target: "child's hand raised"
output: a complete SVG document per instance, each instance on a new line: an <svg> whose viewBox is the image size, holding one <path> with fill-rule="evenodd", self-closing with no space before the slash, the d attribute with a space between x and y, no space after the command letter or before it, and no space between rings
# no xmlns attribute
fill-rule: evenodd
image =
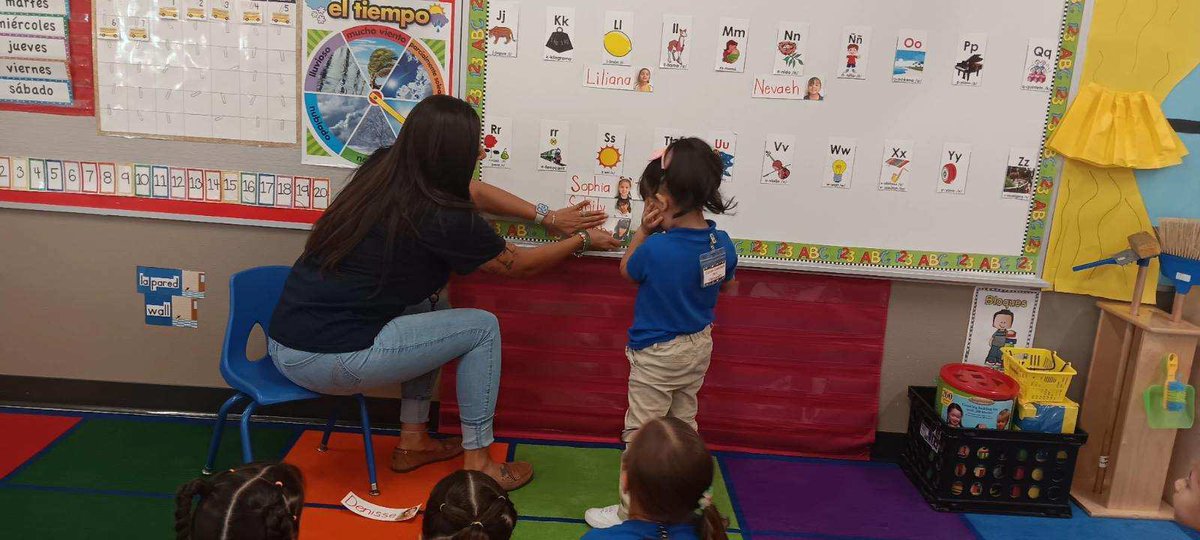
<svg viewBox="0 0 1200 540"><path fill-rule="evenodd" d="M640 230L643 234L648 235L652 234L660 229L663 220L662 209L656 205L652 208L648 204L642 216Z"/></svg>

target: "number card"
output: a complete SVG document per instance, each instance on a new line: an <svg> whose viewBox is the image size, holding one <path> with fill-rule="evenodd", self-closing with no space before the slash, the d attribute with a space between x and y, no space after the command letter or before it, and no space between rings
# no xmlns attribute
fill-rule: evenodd
<svg viewBox="0 0 1200 540"><path fill-rule="evenodd" d="M171 190L168 168L164 166L152 166L152 185L151 196L157 198L170 198Z"/></svg>
<svg viewBox="0 0 1200 540"><path fill-rule="evenodd" d="M203 201L205 193L203 171L198 169L187 169L186 173L187 177L187 198L190 200Z"/></svg>
<svg viewBox="0 0 1200 540"><path fill-rule="evenodd" d="M100 173L100 168L98 164L94 162L82 162L81 167L82 175L85 185L90 181L96 184L98 193L111 195L115 193L115 179L111 174L107 179L107 183Z"/></svg>
<svg viewBox="0 0 1200 540"><path fill-rule="evenodd" d="M253 173L241 173L240 179L241 191L241 203L251 205L257 204L257 185L258 181L257 176Z"/></svg>
<svg viewBox="0 0 1200 540"><path fill-rule="evenodd" d="M258 174L258 193L257 204L265 206L273 206L275 203L275 198L276 178L273 174Z"/></svg>
<svg viewBox="0 0 1200 540"><path fill-rule="evenodd" d="M109 171L115 174L117 179L116 194L123 196L134 196L134 178L133 167L128 164L122 164L116 167L112 162L99 165L103 175Z"/></svg>
<svg viewBox="0 0 1200 540"><path fill-rule="evenodd" d="M63 164L64 172L66 176L64 187L64 191L73 192L78 192L82 190L81 171L79 162L68 161ZM95 189L91 190L94 194Z"/></svg>
<svg viewBox="0 0 1200 540"><path fill-rule="evenodd" d="M47 190L47 185L45 173L45 160L31 159L29 160L30 190L37 191L43 191Z"/></svg>
<svg viewBox="0 0 1200 540"><path fill-rule="evenodd" d="M11 189L11 160L6 157L0 157L0 188L5 189Z"/></svg>
<svg viewBox="0 0 1200 540"><path fill-rule="evenodd" d="M312 184L312 209L324 210L328 207L330 191L329 179L313 179Z"/></svg>
<svg viewBox="0 0 1200 540"><path fill-rule="evenodd" d="M188 199L186 173L185 169L173 167L169 169L170 173L170 199Z"/></svg>
<svg viewBox="0 0 1200 540"><path fill-rule="evenodd" d="M293 195L294 181L292 176L276 176L276 191L275 206L282 208L291 208L293 205Z"/></svg>
<svg viewBox="0 0 1200 540"><path fill-rule="evenodd" d="M221 171L222 185L222 202L229 203L238 203L240 199L239 180L238 173L230 171Z"/></svg>
<svg viewBox="0 0 1200 540"><path fill-rule="evenodd" d="M59 160L45 160L46 167L47 185L46 189L50 191L64 191L63 163Z"/></svg>
<svg viewBox="0 0 1200 540"><path fill-rule="evenodd" d="M294 182L294 207L307 209L311 207L311 199L310 195L312 183L312 179L304 177L295 177Z"/></svg>
<svg viewBox="0 0 1200 540"><path fill-rule="evenodd" d="M12 189L23 190L30 190L29 165L28 160L24 158L11 158L12 174Z"/></svg>
<svg viewBox="0 0 1200 540"><path fill-rule="evenodd" d="M134 165L134 171L135 189L134 194L139 197L150 197L152 194L152 171L149 165Z"/></svg>
<svg viewBox="0 0 1200 540"><path fill-rule="evenodd" d="M116 194L116 168L113 163L95 163L97 178L100 178L100 193ZM126 183L128 186L128 176L126 176Z"/></svg>
<svg viewBox="0 0 1200 540"><path fill-rule="evenodd" d="M205 185L205 200L209 202L221 202L222 198L222 180L220 171L210 170L204 171Z"/></svg>

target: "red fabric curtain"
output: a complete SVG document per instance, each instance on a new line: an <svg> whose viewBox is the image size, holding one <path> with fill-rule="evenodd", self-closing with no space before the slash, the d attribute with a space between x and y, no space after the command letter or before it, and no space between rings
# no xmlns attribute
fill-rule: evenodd
<svg viewBox="0 0 1200 540"><path fill-rule="evenodd" d="M715 320L713 360L700 395L698 422L706 441L715 448L796 455L867 459L877 423L879 383L890 283L885 281L739 269L736 291L721 295ZM636 287L621 279L616 260L589 258L572 261L533 280L509 280L480 272L452 282L451 295L453 306L480 308L498 315L503 340L503 373L496 415L496 432L507 437L616 442L623 426L629 365L624 354L627 328L631 325ZM453 363L443 373L441 391L441 424L446 432L459 429Z"/></svg>

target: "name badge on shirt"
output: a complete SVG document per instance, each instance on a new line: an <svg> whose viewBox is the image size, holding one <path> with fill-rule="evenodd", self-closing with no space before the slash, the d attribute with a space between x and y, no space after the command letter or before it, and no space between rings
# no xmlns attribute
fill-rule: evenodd
<svg viewBox="0 0 1200 540"><path fill-rule="evenodd" d="M716 239L715 235L710 234L710 251L700 255L700 265L702 273L702 288L706 288L721 283L724 279L726 275L726 251L724 247L716 248Z"/></svg>

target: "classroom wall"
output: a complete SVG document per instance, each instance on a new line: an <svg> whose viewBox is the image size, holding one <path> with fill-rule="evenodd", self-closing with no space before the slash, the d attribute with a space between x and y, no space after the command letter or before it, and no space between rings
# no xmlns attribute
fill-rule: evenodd
<svg viewBox="0 0 1200 540"><path fill-rule="evenodd" d="M198 386L223 386L217 367L228 302L226 284L231 273L256 265L290 264L302 248L305 232L263 228L33 211L0 209L0 310L0 374ZM345 174L342 170L299 166L295 149L266 149L244 146L103 137L96 135L94 120L0 112L0 154L226 167L332 176L336 185ZM896 282L892 292L883 373L879 429L902 433L907 423L907 385L931 383L940 365L961 359L972 293L970 286ZM142 317L142 298L133 290L136 265L150 265L207 271L208 296L200 301L200 328L192 329L145 326ZM1085 372L1097 315L1091 299L1061 294L1045 295L1036 342L1057 349ZM1072 393L1078 397L1083 387L1077 382Z"/></svg>

